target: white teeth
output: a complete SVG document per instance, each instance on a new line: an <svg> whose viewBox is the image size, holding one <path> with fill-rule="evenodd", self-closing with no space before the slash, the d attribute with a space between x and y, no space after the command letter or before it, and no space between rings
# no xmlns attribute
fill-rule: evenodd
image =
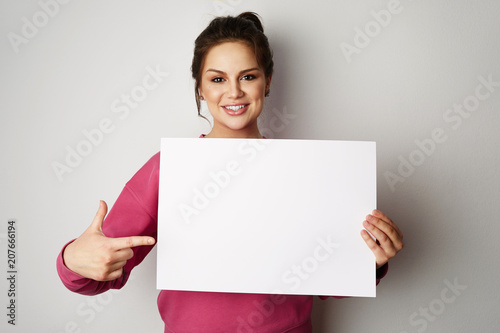
<svg viewBox="0 0 500 333"><path fill-rule="evenodd" d="M236 106L225 106L226 109L230 109L231 110L236 111L244 107L246 105L240 105Z"/></svg>

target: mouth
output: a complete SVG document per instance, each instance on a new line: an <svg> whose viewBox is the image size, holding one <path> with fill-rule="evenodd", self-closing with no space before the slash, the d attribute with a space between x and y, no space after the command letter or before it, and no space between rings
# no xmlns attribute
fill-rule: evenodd
<svg viewBox="0 0 500 333"><path fill-rule="evenodd" d="M226 113L232 116L240 115L241 114L245 112L248 108L249 104L236 104L234 105L226 105L222 106L222 107Z"/></svg>

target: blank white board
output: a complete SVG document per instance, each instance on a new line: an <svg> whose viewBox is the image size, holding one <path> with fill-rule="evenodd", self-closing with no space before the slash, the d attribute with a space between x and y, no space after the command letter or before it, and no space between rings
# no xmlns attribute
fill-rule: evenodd
<svg viewBox="0 0 500 333"><path fill-rule="evenodd" d="M374 142L303 140L177 138L164 138L161 144L158 228L157 289L224 292L354 296L375 297L375 259L360 235L363 220L376 206L376 151Z"/></svg>

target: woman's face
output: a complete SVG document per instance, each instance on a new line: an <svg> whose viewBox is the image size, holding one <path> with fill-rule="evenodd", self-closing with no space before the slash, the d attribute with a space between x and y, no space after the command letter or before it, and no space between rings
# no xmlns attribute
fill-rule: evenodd
<svg viewBox="0 0 500 333"><path fill-rule="evenodd" d="M206 54L199 87L200 94L206 102L214 121L214 125L207 137L237 137L244 138L261 137L257 124L257 119L263 109L266 90L272 78L266 79L263 69L259 66L252 48L241 42L227 42L213 47Z"/></svg>

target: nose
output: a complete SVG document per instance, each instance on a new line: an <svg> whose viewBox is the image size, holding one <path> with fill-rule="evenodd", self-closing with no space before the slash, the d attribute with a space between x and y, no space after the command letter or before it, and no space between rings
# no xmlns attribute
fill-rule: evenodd
<svg viewBox="0 0 500 333"><path fill-rule="evenodd" d="M234 80L236 81L231 82L228 93L229 97L233 98L237 98L242 97L243 93L244 95L242 88L241 90L241 85L239 80Z"/></svg>

